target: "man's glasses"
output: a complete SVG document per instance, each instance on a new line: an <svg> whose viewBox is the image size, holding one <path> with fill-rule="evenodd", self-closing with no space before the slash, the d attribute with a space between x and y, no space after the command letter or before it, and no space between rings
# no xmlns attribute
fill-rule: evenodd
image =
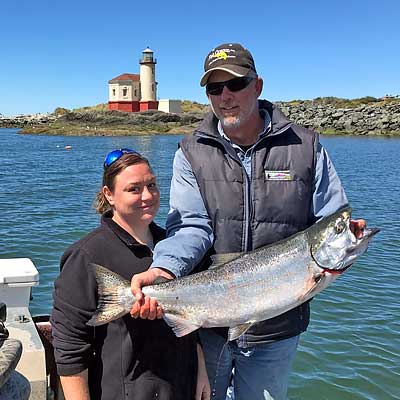
<svg viewBox="0 0 400 400"><path fill-rule="evenodd" d="M241 90L247 87L254 78L252 77L245 76L231 79L223 82L217 82L207 83L206 90L207 94L212 95L221 95L225 86L232 92L236 92Z"/></svg>
<svg viewBox="0 0 400 400"><path fill-rule="evenodd" d="M103 165L105 170L107 168L120 158L122 155L127 154L136 154L140 156L140 154L136 151L131 149L125 148L120 149L114 150L107 154L107 157L106 155Z"/></svg>

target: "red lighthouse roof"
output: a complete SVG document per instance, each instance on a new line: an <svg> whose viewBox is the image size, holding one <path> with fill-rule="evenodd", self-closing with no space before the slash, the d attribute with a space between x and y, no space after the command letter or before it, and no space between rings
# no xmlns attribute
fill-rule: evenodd
<svg viewBox="0 0 400 400"><path fill-rule="evenodd" d="M126 74L122 74L110 80L109 83L117 83L123 81L127 81L131 82L134 81L140 81L140 75L138 74L134 74L124 73Z"/></svg>

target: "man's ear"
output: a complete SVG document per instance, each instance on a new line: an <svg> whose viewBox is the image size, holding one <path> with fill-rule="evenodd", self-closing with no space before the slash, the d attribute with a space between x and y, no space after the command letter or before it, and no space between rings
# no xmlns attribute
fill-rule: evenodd
<svg viewBox="0 0 400 400"><path fill-rule="evenodd" d="M109 204L112 205L114 204L113 196L111 191L110 190L107 186L103 186L102 191Z"/></svg>
<svg viewBox="0 0 400 400"><path fill-rule="evenodd" d="M258 98L261 94L263 87L263 79L261 77L257 77L256 84L256 90L257 96Z"/></svg>

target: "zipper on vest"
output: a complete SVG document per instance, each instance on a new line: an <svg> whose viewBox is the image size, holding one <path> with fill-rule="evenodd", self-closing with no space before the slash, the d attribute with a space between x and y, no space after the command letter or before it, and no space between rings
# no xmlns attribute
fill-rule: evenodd
<svg viewBox="0 0 400 400"><path fill-rule="evenodd" d="M231 145L227 145L224 140L220 137L213 136L201 131L197 131L197 136L202 137L212 140L222 145L225 149L227 156L231 158L235 162L239 164L242 170L242 174L244 175L243 184L244 208L244 220L242 236L241 245L241 251L248 251L252 249L249 248L249 237L250 229L249 220L250 212L249 208L250 200L250 181L242 162L235 150Z"/></svg>
<svg viewBox="0 0 400 400"><path fill-rule="evenodd" d="M250 150L250 170L251 176L250 178L244 170L246 177L246 185L247 187L245 195L245 202L248 204L245 204L245 229L246 233L245 242L245 246L244 251L249 251L254 250L253 247L253 232L251 228L251 222L253 218L254 210L252 206L252 182L251 177L253 176L254 168L254 164L253 157L255 148L262 142L266 140L269 136L264 136L258 140Z"/></svg>
<svg viewBox="0 0 400 400"><path fill-rule="evenodd" d="M242 163L242 174L245 176L243 188L244 202L245 202L244 207L244 241L242 251L250 251L252 246L251 243L251 223L250 225L252 211L251 190L251 183L250 178L246 172L246 171Z"/></svg>
<svg viewBox="0 0 400 400"><path fill-rule="evenodd" d="M246 186L244 194L245 202L245 240L244 247L243 251L249 251L254 250L253 247L254 247L253 232L251 228L251 222L253 218L254 210L252 206L252 179L247 175L246 171L243 171L246 176L246 182L244 186ZM251 167L250 170L251 176L253 176L254 168L253 156L256 148L263 142L270 138L271 136L267 134L259 139L250 150L250 163ZM287 125L282 128L274 133L273 136L281 134L291 127ZM241 162L243 170L245 168Z"/></svg>

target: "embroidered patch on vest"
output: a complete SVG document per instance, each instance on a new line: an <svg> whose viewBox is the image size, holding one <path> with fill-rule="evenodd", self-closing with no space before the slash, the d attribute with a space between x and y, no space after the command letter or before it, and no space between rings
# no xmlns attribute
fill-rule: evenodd
<svg viewBox="0 0 400 400"><path fill-rule="evenodd" d="M292 180L292 178L289 170L275 171L267 171L266 169L265 174L266 180L279 181L285 181Z"/></svg>

